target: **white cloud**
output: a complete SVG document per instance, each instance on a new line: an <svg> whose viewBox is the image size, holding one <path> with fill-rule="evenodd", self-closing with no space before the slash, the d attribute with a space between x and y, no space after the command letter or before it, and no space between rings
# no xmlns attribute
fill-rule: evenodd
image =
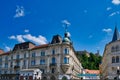
<svg viewBox="0 0 120 80"><path fill-rule="evenodd" d="M32 41L38 44L46 44L47 42L46 38L41 35L37 36L39 37L33 36L30 34L25 34L27 35L23 35L23 39L24 38L28 40Z"/></svg>
<svg viewBox="0 0 120 80"><path fill-rule="evenodd" d="M108 28L107 29L103 29L102 31L108 33L112 32L112 29Z"/></svg>
<svg viewBox="0 0 120 80"><path fill-rule="evenodd" d="M14 18L17 18L25 16L25 14L24 7L22 6L17 6L16 11L16 15L15 13Z"/></svg>
<svg viewBox="0 0 120 80"><path fill-rule="evenodd" d="M5 48L8 52L9 51L12 49L8 46L5 46Z"/></svg>
<svg viewBox="0 0 120 80"><path fill-rule="evenodd" d="M25 29L24 32L26 32L26 33L30 31L27 29Z"/></svg>
<svg viewBox="0 0 120 80"><path fill-rule="evenodd" d="M63 20L62 23L68 25L68 26L72 24L67 20Z"/></svg>
<svg viewBox="0 0 120 80"><path fill-rule="evenodd" d="M119 16L120 12L118 11L112 13L108 16L113 16L118 14Z"/></svg>
<svg viewBox="0 0 120 80"><path fill-rule="evenodd" d="M111 7L107 7L106 11L107 10L108 11L112 9Z"/></svg>
<svg viewBox="0 0 120 80"><path fill-rule="evenodd" d="M44 36L40 35L37 37L38 36L34 36L30 34L26 34L24 35L17 35L13 37L13 35L9 37L9 39L13 39L16 40L21 43L21 42L25 42L25 40L31 41L37 44L46 44L47 42L47 40Z"/></svg>
<svg viewBox="0 0 120 80"><path fill-rule="evenodd" d="M120 4L120 0L112 0L112 3L115 5L119 5Z"/></svg>
<svg viewBox="0 0 120 80"><path fill-rule="evenodd" d="M23 35L17 35L16 38L18 41L18 42L22 43L20 42L25 42L24 38L23 40Z"/></svg>
<svg viewBox="0 0 120 80"><path fill-rule="evenodd" d="M10 39L15 39L17 38L13 35L8 38Z"/></svg>

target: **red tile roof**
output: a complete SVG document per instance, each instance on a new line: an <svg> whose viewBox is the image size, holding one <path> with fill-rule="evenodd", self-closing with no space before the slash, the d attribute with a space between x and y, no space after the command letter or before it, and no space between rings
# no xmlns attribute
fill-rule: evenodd
<svg viewBox="0 0 120 80"><path fill-rule="evenodd" d="M0 50L0 54L4 53L4 51L2 50Z"/></svg>
<svg viewBox="0 0 120 80"><path fill-rule="evenodd" d="M9 52L5 52L0 54L1 55L9 55L10 54L10 50Z"/></svg>
<svg viewBox="0 0 120 80"><path fill-rule="evenodd" d="M89 74L100 74L100 70L91 70L85 69L85 72Z"/></svg>
<svg viewBox="0 0 120 80"><path fill-rule="evenodd" d="M36 46L33 48L31 49L33 50L37 49L44 48L48 47L48 44L44 44L42 45Z"/></svg>

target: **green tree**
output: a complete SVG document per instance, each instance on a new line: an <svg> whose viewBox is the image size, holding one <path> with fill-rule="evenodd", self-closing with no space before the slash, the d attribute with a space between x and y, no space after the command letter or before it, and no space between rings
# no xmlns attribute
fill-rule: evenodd
<svg viewBox="0 0 120 80"><path fill-rule="evenodd" d="M101 63L102 57L103 56L97 56L93 53L89 53L90 57L89 55L88 57L84 51L83 54L76 53L77 57L82 64L83 68L86 69L93 69L98 70L99 68L99 64Z"/></svg>

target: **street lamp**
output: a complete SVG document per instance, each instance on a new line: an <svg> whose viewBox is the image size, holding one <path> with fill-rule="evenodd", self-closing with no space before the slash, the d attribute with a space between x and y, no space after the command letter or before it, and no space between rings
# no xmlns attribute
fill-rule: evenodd
<svg viewBox="0 0 120 80"><path fill-rule="evenodd" d="M120 67L118 65L117 69L117 73L118 77L117 79L119 80L120 71Z"/></svg>
<svg viewBox="0 0 120 80"><path fill-rule="evenodd" d="M35 75L35 80L37 80L37 74L33 74Z"/></svg>

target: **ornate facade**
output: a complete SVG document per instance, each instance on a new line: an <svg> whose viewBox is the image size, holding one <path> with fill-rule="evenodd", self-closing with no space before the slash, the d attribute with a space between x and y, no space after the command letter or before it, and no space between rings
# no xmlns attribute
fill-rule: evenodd
<svg viewBox="0 0 120 80"><path fill-rule="evenodd" d="M100 66L102 79L114 79L118 77L117 68L120 67L120 44L119 33L117 29L117 27L116 27L114 32L112 41L105 46L104 54L103 55L102 64Z"/></svg>
<svg viewBox="0 0 120 80"><path fill-rule="evenodd" d="M34 69L36 68L41 70L42 72L42 79L45 80L56 80L67 79L65 80L74 79L81 79L76 75L82 72L80 71L83 69L81 64L77 58L71 41L69 35L68 37L68 32L65 32L65 35L63 39L62 39L60 35L55 35L52 40L51 43L38 46L30 42L26 42L18 44L15 45L12 51L8 51L10 52L0 54L0 72L1 76L0 78L4 79L8 79L7 78L11 80L16 78L17 79L20 77L14 77L14 75L18 74L18 76L19 76L20 71L24 69ZM4 75L12 75L9 77Z"/></svg>

